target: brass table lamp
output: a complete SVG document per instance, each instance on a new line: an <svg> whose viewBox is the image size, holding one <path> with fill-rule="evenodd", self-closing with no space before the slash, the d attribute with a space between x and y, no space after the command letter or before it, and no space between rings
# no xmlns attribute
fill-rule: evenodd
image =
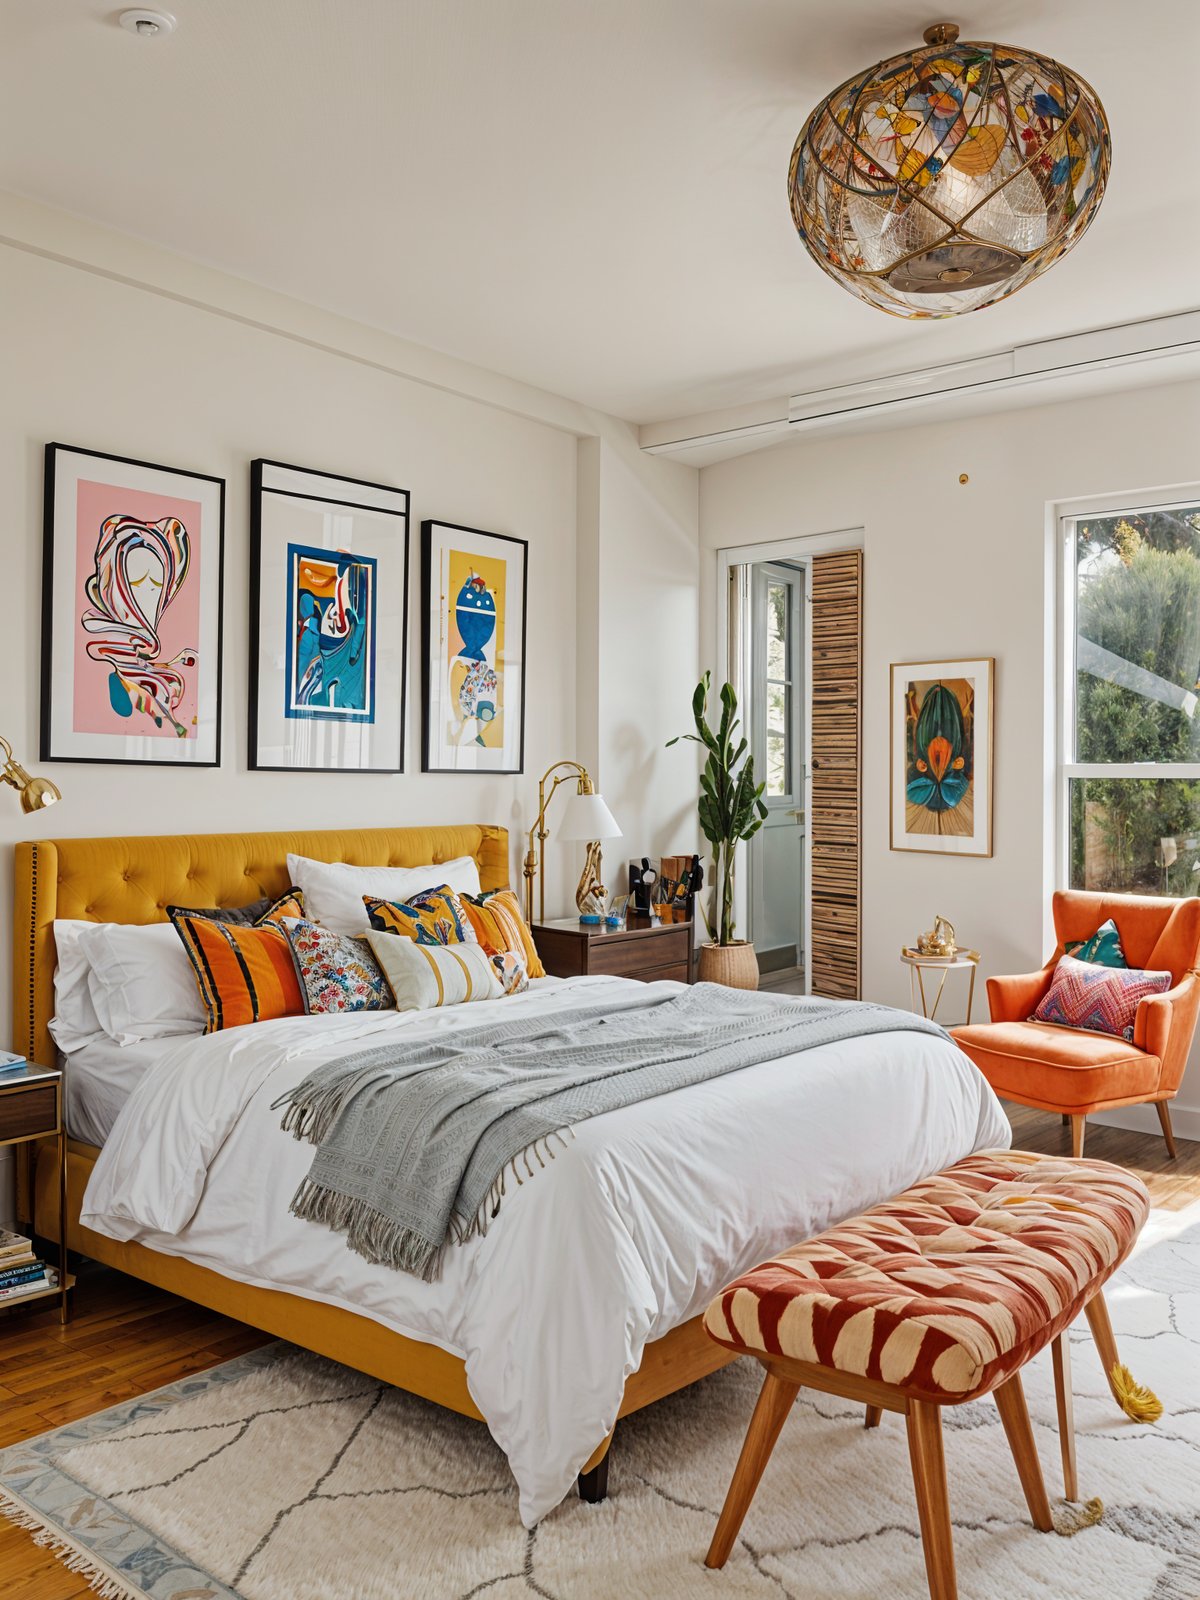
<svg viewBox="0 0 1200 1600"><path fill-rule="evenodd" d="M564 841L587 841L587 852L583 872L576 890L576 903L581 913L590 906L594 896L602 903L608 896L600 877L601 840L621 837L621 831L601 796L595 792L590 776L583 766L574 761L564 760L552 764L539 783L538 814L529 832L528 848L524 861L526 921L533 922L533 879L538 879L539 903L538 919L545 920L544 879L544 844L549 835L546 825L547 808L558 787L573 779L577 785L575 791L568 799L559 836Z"/></svg>
<svg viewBox="0 0 1200 1600"><path fill-rule="evenodd" d="M18 789L22 810L27 814L53 804L61 799L61 793L51 781L33 777L14 759L11 745L6 739L0 737L3 765L0 769L0 781Z"/></svg>

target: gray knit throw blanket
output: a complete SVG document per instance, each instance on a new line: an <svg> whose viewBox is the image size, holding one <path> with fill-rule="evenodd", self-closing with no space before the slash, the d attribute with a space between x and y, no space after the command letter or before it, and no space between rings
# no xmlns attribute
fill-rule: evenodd
<svg viewBox="0 0 1200 1600"><path fill-rule="evenodd" d="M351 1249L368 1259L433 1281L439 1276L444 1247L485 1232L505 1196L506 1182L524 1183L551 1159L572 1123L798 1051L880 1032L911 1031L946 1037L942 1028L910 1013L872 1004L791 999L700 984L674 994L652 987L631 1006L600 1004L550 1016L524 1016L439 1038L391 1042L323 1065L274 1104L288 1107L281 1126L318 1150L290 1206L294 1214L344 1232Z"/></svg>

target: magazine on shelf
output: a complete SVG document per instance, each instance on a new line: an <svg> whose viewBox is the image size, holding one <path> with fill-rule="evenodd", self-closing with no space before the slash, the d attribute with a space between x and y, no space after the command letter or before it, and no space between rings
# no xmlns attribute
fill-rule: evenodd
<svg viewBox="0 0 1200 1600"><path fill-rule="evenodd" d="M32 1259L32 1247L30 1238L9 1230L0 1229L0 1270L27 1257Z"/></svg>

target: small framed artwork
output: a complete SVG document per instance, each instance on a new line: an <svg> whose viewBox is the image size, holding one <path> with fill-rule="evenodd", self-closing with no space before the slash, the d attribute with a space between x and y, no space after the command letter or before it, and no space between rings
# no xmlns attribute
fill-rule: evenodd
<svg viewBox="0 0 1200 1600"><path fill-rule="evenodd" d="M45 471L41 704L41 760L217 767L220 761L222 580L224 479L52 442L46 446Z"/></svg>
<svg viewBox="0 0 1200 1600"><path fill-rule="evenodd" d="M992 854L993 734L994 657L898 664L891 667L891 849L950 855L988 856Z"/></svg>
<svg viewBox="0 0 1200 1600"><path fill-rule="evenodd" d="M251 769L397 773L404 765L408 592L409 494L404 490L260 459L252 462L250 611L249 765Z"/></svg>
<svg viewBox="0 0 1200 1600"><path fill-rule="evenodd" d="M422 522L423 580L423 667L424 745L423 771L521 773L524 766L525 672L527 568L527 541L438 521Z"/></svg>

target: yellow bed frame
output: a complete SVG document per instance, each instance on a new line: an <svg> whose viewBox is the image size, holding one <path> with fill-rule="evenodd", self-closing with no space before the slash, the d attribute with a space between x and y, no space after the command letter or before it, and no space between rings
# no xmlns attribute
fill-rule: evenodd
<svg viewBox="0 0 1200 1600"><path fill-rule="evenodd" d="M56 1052L47 1027L54 1011L55 918L141 924L165 920L166 904L229 908L288 888L287 853L361 865L412 866L474 856L485 890L509 884L508 830L495 826L463 825L427 828L77 839L20 843L15 852L13 1048L33 1062L53 1064ZM398 1334L366 1316L287 1292L255 1287L136 1243L119 1243L83 1228L79 1221L83 1193L99 1151L70 1139L67 1158L68 1243L74 1251L481 1421L468 1390L463 1362L438 1347ZM695 1381L735 1358L706 1337L696 1317L646 1347L640 1368L627 1379L620 1415L626 1415ZM18 1215L44 1236L58 1237L59 1165L56 1140L18 1149ZM602 1497L610 1436L600 1441L581 1474L581 1493Z"/></svg>

